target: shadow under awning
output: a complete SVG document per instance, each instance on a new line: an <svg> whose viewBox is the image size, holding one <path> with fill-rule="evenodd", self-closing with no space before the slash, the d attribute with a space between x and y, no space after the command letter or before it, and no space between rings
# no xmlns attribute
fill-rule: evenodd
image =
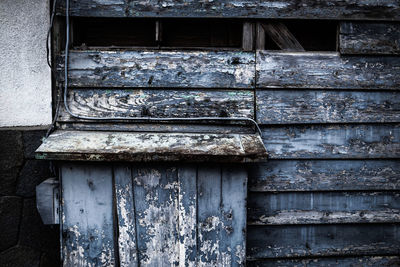
<svg viewBox="0 0 400 267"><path fill-rule="evenodd" d="M58 130L49 136L35 152L37 159L56 160L91 161L180 161L200 162L202 161L235 162L252 162L265 161L267 157L267 152L259 134L232 134L176 133L155 133L88 131L72 131Z"/></svg>

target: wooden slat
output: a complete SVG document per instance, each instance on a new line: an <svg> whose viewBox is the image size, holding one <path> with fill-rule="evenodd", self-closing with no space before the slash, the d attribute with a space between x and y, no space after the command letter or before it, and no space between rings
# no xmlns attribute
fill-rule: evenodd
<svg viewBox="0 0 400 267"><path fill-rule="evenodd" d="M250 193L248 200L249 211L248 220L249 224L254 225L274 225L297 224L323 224L346 223L396 223L400 222L400 193L394 192L290 192L288 193Z"/></svg>
<svg viewBox="0 0 400 267"><path fill-rule="evenodd" d="M243 166L234 166L230 165L222 167L222 178L221 185L222 201L221 207L222 213L221 220L223 225L221 235L220 245L225 253L222 253L224 260L224 266L244 266L246 259L246 227L247 183L247 175Z"/></svg>
<svg viewBox="0 0 400 267"><path fill-rule="evenodd" d="M179 201L178 199L179 214L179 266L196 266L198 259L197 232L197 167L193 165L183 165L178 168Z"/></svg>
<svg viewBox="0 0 400 267"><path fill-rule="evenodd" d="M275 226L248 226L247 253L248 258L278 258L285 257L330 256L387 255L399 255L400 239L400 226L397 224L361 224L357 225L345 224L340 225L301 225Z"/></svg>
<svg viewBox="0 0 400 267"><path fill-rule="evenodd" d="M119 266L124 267L134 267L139 266L138 263L136 230L135 209L133 194L133 188L131 172L131 168L125 165L116 165L114 168L114 178L115 182L114 186L115 190L116 205L118 224L118 239L119 261Z"/></svg>
<svg viewBox="0 0 400 267"><path fill-rule="evenodd" d="M400 85L400 61L395 57L345 57L333 52L323 52L318 53L308 52L277 52L257 51L257 88L301 88L342 89L398 89Z"/></svg>
<svg viewBox="0 0 400 267"><path fill-rule="evenodd" d="M249 190L255 192L300 191L324 191L328 190L332 191L353 190L400 190L400 160L269 160L268 162L257 164L253 164L248 167L249 179Z"/></svg>
<svg viewBox="0 0 400 267"><path fill-rule="evenodd" d="M98 0L70 0L70 11L73 16L92 16L115 17L217 17L270 18L291 18L314 19L360 19L367 20L371 19L378 20L400 20L400 5L398 1L394 0L377 1L365 0L355 1L351 0L337 1L291 0L254 1L250 0L227 0L207 2L199 1L166 1L150 0L142 1ZM59 1L58 13L64 15L64 9L65 1Z"/></svg>
<svg viewBox="0 0 400 267"><path fill-rule="evenodd" d="M263 23L262 25L265 30L265 31L281 50L288 51L305 51L304 49L295 37L289 30L286 25L280 22L271 22L269 23Z"/></svg>
<svg viewBox="0 0 400 267"><path fill-rule="evenodd" d="M125 117L129 118L136 117L154 117L159 118L172 117L177 118L210 117L254 117L254 96L252 91L238 90L156 90L106 89L69 89L68 104L71 111L77 115L91 117ZM75 121L79 120L69 115L62 106L59 118L59 121Z"/></svg>
<svg viewBox="0 0 400 267"><path fill-rule="evenodd" d="M179 262L178 217L179 219L178 209L177 174L176 169L161 165L143 166L139 167L135 166L133 169L134 193L134 197L136 212L136 220L138 240L139 258L140 266L173 266Z"/></svg>
<svg viewBox="0 0 400 267"><path fill-rule="evenodd" d="M369 266L392 267L400 265L400 256L367 256L365 257L340 257L316 258L294 259L266 259L254 261L248 261L247 264L248 267L294 267L292 266L301 267L317 267L324 266L331 267L338 266L342 267Z"/></svg>
<svg viewBox="0 0 400 267"><path fill-rule="evenodd" d="M262 23L258 22L257 24L256 22L256 49L259 50L264 50L266 45L266 35L264 27L263 28Z"/></svg>
<svg viewBox="0 0 400 267"><path fill-rule="evenodd" d="M63 265L67 267L78 266L114 266L115 262L114 255L113 219L112 172L111 167L96 165L92 165L64 164L61 169L62 183L62 237Z"/></svg>
<svg viewBox="0 0 400 267"><path fill-rule="evenodd" d="M74 87L166 87L185 88L189 87L202 88L251 88L254 84L254 64L255 60L254 53L248 52L235 52L227 51L213 52L189 51L185 52L147 51L71 51L69 58L69 86ZM63 80L63 60L60 56L58 62L59 78Z"/></svg>
<svg viewBox="0 0 400 267"><path fill-rule="evenodd" d="M322 159L326 158L337 159L397 158L400 157L400 125L383 124L377 125L369 124L371 125L322 125L300 126L274 127L263 127L263 140L268 152L269 158L274 159L282 158L289 159Z"/></svg>
<svg viewBox="0 0 400 267"><path fill-rule="evenodd" d="M243 25L242 44L242 49L245 51L251 51L254 49L255 31L255 24L251 22L244 22Z"/></svg>
<svg viewBox="0 0 400 267"><path fill-rule="evenodd" d="M400 54L400 24L396 23L374 23L340 22L339 48L341 53L344 54L381 54L385 55L396 54Z"/></svg>
<svg viewBox="0 0 400 267"><path fill-rule="evenodd" d="M116 132L76 131L62 131L58 130L50 135L36 151L36 158L41 159L64 160L91 161L195 161L199 162L206 161L249 162L264 160L267 155L261 139L258 134L204 134L182 133L150 133Z"/></svg>
<svg viewBox="0 0 400 267"><path fill-rule="evenodd" d="M203 263L207 263L211 266L221 266L223 263L220 244L221 240L221 231L223 231L221 224L221 204L222 200L221 185L221 170L220 166L214 165L209 166L199 166L198 173L197 191L198 197L198 219L197 223L198 231L197 229L198 237L198 264L200 267Z"/></svg>
<svg viewBox="0 0 400 267"><path fill-rule="evenodd" d="M400 92L354 91L312 90L257 90L257 119L260 124L283 124L324 123L344 123L353 122L357 123L388 122L400 122Z"/></svg>

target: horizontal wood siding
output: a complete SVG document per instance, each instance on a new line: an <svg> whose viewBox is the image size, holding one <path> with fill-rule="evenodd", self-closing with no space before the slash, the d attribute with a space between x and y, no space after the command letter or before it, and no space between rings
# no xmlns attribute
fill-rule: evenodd
<svg viewBox="0 0 400 267"><path fill-rule="evenodd" d="M248 247L247 254L248 258L271 258L321 256L345 256L374 255L399 255L400 251L400 226L397 224L345 224L341 225L297 225L275 226L264 227L262 226L249 226L247 243Z"/></svg>
<svg viewBox="0 0 400 267"><path fill-rule="evenodd" d="M339 48L341 53L344 54L381 54L383 55L400 54L400 23L382 23L340 22Z"/></svg>
<svg viewBox="0 0 400 267"><path fill-rule="evenodd" d="M400 128L399 124L372 124L370 125L308 125L302 126L262 127L263 139L266 146L270 159L300 159L320 159L324 158L328 159L346 159L400 158Z"/></svg>
<svg viewBox="0 0 400 267"><path fill-rule="evenodd" d="M398 1L394 0L379 1L365 0L353 1L355 0L333 1L295 0L287 0L283 1L277 0L270 1L236 0L208 1L208 2L192 0L188 1L160 1L156 0L134 1L108 0L70 0L70 8L72 16L92 16L115 17L235 17L258 18L294 18L317 19L361 19L400 20L400 5ZM64 14L65 1L59 1L58 13Z"/></svg>
<svg viewBox="0 0 400 267"><path fill-rule="evenodd" d="M254 118L254 98L253 91L237 90L153 90L117 89L109 88L107 89L73 89L69 90L68 101L68 105L71 111L76 115L92 117L125 117L129 118L136 117L154 117L163 118L167 117L182 118L205 117L245 117ZM58 121L78 121L69 115L63 108Z"/></svg>
<svg viewBox="0 0 400 267"><path fill-rule="evenodd" d="M396 190L400 190L400 160L345 160L341 159L337 160L297 160L270 160L267 162L248 166L249 178L249 190L253 192L262 192L327 191L346 191L361 190L365 191Z"/></svg>
<svg viewBox="0 0 400 267"><path fill-rule="evenodd" d="M325 90L257 90L257 114L258 122L262 124L294 124L317 123L359 123L400 122L400 92L387 91L383 92L375 91L347 91Z"/></svg>
<svg viewBox="0 0 400 267"><path fill-rule="evenodd" d="M194 52L138 51L71 51L69 57L68 75L69 79L69 86L74 87L146 87L177 88L252 88L254 84L254 64L255 60L254 53L248 52L202 52L198 51ZM60 80L64 79L64 58L58 57L58 67Z"/></svg>
<svg viewBox="0 0 400 267"><path fill-rule="evenodd" d="M365 257L330 257L306 259L267 259L255 261L248 261L247 264L248 267L294 267L292 266L301 267L318 267L322 266L329 267L334 267L338 266L343 267L353 267L357 266L370 267L378 266L383 267L392 267L400 265L400 256L367 256Z"/></svg>
<svg viewBox="0 0 400 267"><path fill-rule="evenodd" d="M398 89L400 85L400 61L395 57L361 57L341 56L337 53L323 53L301 52L294 53L258 51L256 60L257 64L257 88L283 88L352 89Z"/></svg>
<svg viewBox="0 0 400 267"><path fill-rule="evenodd" d="M249 224L256 225L275 225L298 224L323 224L346 223L391 223L400 222L400 193L390 191L388 192L304 192L292 193L290 192L277 194L273 193L253 193L248 196L248 204L251 208L249 209L248 218Z"/></svg>

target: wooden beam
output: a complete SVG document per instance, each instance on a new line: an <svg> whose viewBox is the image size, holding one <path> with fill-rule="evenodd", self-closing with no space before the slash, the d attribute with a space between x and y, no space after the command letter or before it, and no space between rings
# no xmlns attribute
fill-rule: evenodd
<svg viewBox="0 0 400 267"><path fill-rule="evenodd" d="M340 22L339 44L340 52L343 54L372 54L393 55L391 54L400 55L400 23L370 23L344 22Z"/></svg>
<svg viewBox="0 0 400 267"><path fill-rule="evenodd" d="M74 87L165 87L186 88L190 87L199 88L252 88L254 84L254 66L255 60L254 53L241 51L235 52L227 51L211 52L189 51L185 52L147 51L71 51L69 58L69 86ZM58 63L59 79L63 80L64 59L60 57Z"/></svg>
<svg viewBox="0 0 400 267"><path fill-rule="evenodd" d="M257 23L256 26L256 49L259 50L265 50L266 41L265 38L265 32L264 28L263 28L261 23Z"/></svg>
<svg viewBox="0 0 400 267"><path fill-rule="evenodd" d="M398 90L400 83L400 62L397 57L347 57L341 56L337 53L293 52L289 53L285 52L277 52L257 51L257 64L256 68L257 72L257 88L286 88L349 89L387 89Z"/></svg>
<svg viewBox="0 0 400 267"><path fill-rule="evenodd" d="M255 27L254 23L250 22L244 22L243 25L242 44L242 49L245 51L250 51L254 50L255 29Z"/></svg>
<svg viewBox="0 0 400 267"><path fill-rule="evenodd" d="M400 190L400 160L339 160L270 160L264 163L248 165L249 181L249 192L285 192L294 191L298 192L305 191L344 191L349 190L370 191L393 190Z"/></svg>
<svg viewBox="0 0 400 267"><path fill-rule="evenodd" d="M322 1L308 0L272 0L268 1L238 0L223 0L204 3L204 1L161 1L157 0L135 1L105 0L73 0L70 5L70 12L72 16L99 17L163 17L196 18L200 17L219 18L242 18L309 19L360 20L400 20L400 3L396 0L377 1L365 0ZM65 1L59 1L58 14L65 15Z"/></svg>
<svg viewBox="0 0 400 267"><path fill-rule="evenodd" d="M271 22L269 23L263 23L262 26L271 39L272 39L281 50L288 51L305 51L304 49L293 34L291 33L285 24L278 22Z"/></svg>

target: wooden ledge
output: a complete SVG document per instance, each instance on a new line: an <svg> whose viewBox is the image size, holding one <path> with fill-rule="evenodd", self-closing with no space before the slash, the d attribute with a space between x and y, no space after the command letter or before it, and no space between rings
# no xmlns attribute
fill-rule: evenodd
<svg viewBox="0 0 400 267"><path fill-rule="evenodd" d="M254 162L263 161L267 158L267 154L261 138L258 134L217 134L183 133L154 133L120 132L88 131L66 131L58 130L49 136L35 152L37 159L58 160L89 161L181 161L199 162L202 161L235 162Z"/></svg>

